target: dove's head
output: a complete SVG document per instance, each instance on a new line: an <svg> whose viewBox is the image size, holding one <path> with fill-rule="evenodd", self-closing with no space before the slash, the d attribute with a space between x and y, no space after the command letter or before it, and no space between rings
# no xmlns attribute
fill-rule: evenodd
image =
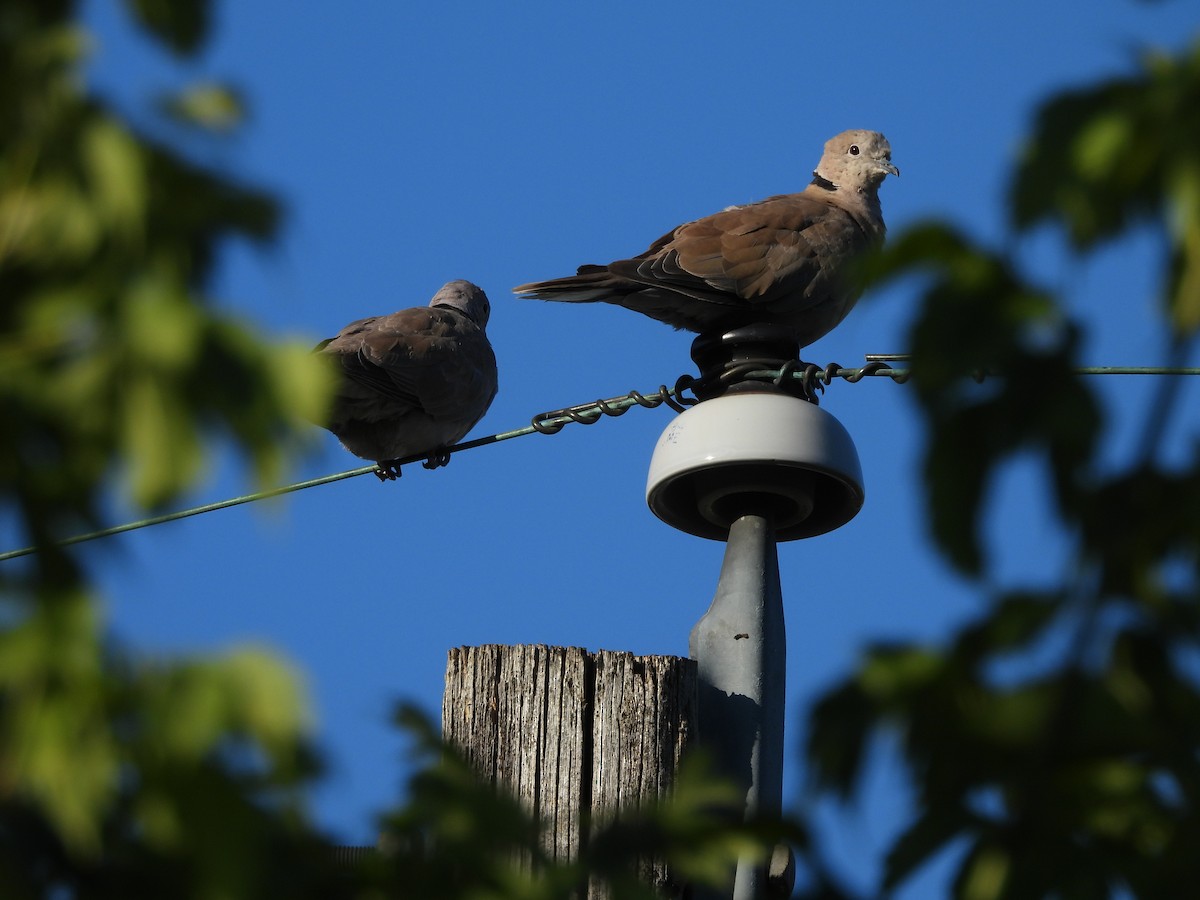
<svg viewBox="0 0 1200 900"><path fill-rule="evenodd" d="M483 289L466 280L457 280L446 283L434 296L429 305L433 307L445 307L455 309L463 313L483 330L490 318L490 303Z"/></svg>
<svg viewBox="0 0 1200 900"><path fill-rule="evenodd" d="M881 133L865 130L849 130L836 135L825 144L823 155L813 175L837 187L855 190L877 186L888 174L899 176L899 169L891 163L891 148L886 138Z"/></svg>

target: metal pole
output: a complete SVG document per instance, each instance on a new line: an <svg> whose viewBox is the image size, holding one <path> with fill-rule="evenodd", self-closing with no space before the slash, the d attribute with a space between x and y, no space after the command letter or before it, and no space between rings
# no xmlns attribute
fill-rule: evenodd
<svg viewBox="0 0 1200 900"><path fill-rule="evenodd" d="M698 662L700 741L713 756L720 772L746 790L745 816L779 811L781 805L784 744L786 641L775 534L769 518L746 514L732 523L715 596L706 614L696 624L690 633L689 655ZM767 863L744 858L738 860L732 895L735 900L760 900L767 895Z"/></svg>

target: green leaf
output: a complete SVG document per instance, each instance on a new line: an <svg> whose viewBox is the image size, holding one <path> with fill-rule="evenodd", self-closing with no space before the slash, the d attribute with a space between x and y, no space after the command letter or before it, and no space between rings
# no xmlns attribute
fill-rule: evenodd
<svg viewBox="0 0 1200 900"><path fill-rule="evenodd" d="M809 712L805 756L809 765L809 776L814 785L833 791L845 800L852 795L857 785L873 729L882 724L878 708L864 693L859 685L851 681L841 684L822 695Z"/></svg>
<svg viewBox="0 0 1200 900"><path fill-rule="evenodd" d="M245 117L245 105L241 95L235 88L219 84L199 84L160 99L159 105L165 114L179 123L214 133L231 133L241 125Z"/></svg>
<svg viewBox="0 0 1200 900"><path fill-rule="evenodd" d="M109 119L97 118L87 128L83 136L82 153L92 200L98 216L102 219L108 236L119 236L128 241L141 241L147 203L147 186L142 154L134 138L124 129Z"/></svg>
<svg viewBox="0 0 1200 900"><path fill-rule="evenodd" d="M210 25L209 0L126 0L127 6L143 27L177 53L187 55L194 53L207 38Z"/></svg>
<svg viewBox="0 0 1200 900"><path fill-rule="evenodd" d="M193 418L169 382L164 382L157 373L139 373L126 380L122 394L123 448L128 460L131 493L135 502L146 508L158 507L176 496L199 473L203 457Z"/></svg>
<svg viewBox="0 0 1200 900"><path fill-rule="evenodd" d="M1138 75L1060 94L1046 102L1038 112L1034 133L1010 188L1010 210L1016 230L1025 230L1045 221L1062 226L1078 248L1089 249L1143 221L1166 221L1181 169L1194 169L1200 159L1200 45L1199 41L1178 57L1145 54Z"/></svg>
<svg viewBox="0 0 1200 900"><path fill-rule="evenodd" d="M1136 138L1130 118L1120 112L1109 110L1102 110L1091 120L1082 125L1078 136L1072 146L1074 168L1082 178L1093 181L1114 177L1120 168L1123 157L1128 154L1130 144Z"/></svg>
<svg viewBox="0 0 1200 900"><path fill-rule="evenodd" d="M247 733L268 748L286 748L298 738L309 734L313 726L308 699L298 672L271 653L259 648L245 647L230 652L218 661L219 673L229 702L232 728Z"/></svg>
<svg viewBox="0 0 1200 900"><path fill-rule="evenodd" d="M97 211L80 191L65 178L54 176L43 179L40 183L0 195L0 232L5 238L0 251L9 261L39 269L73 265L92 257L103 238L103 226Z"/></svg>
<svg viewBox="0 0 1200 900"><path fill-rule="evenodd" d="M281 411L296 424L325 422L327 418L337 384L337 372L327 364L327 360L312 353L309 341L292 340L279 342L272 347L268 361L268 376Z"/></svg>
<svg viewBox="0 0 1200 900"><path fill-rule="evenodd" d="M186 372L195 362L199 354L205 323L201 313L191 298L168 271L154 269L139 277L127 290L120 309L121 334L124 339L126 360L168 377L173 373Z"/></svg>
<svg viewBox="0 0 1200 900"><path fill-rule="evenodd" d="M956 838L974 822L974 817L961 810L950 810L938 809L925 812L895 840L885 859L883 883L885 889L892 890L898 886L945 846Z"/></svg>
<svg viewBox="0 0 1200 900"><path fill-rule="evenodd" d="M964 627L959 633L954 645L954 655L972 669L990 659L1026 649L1044 635L1046 631L1062 614L1066 602L1059 592L1043 592L1015 591L1000 597L991 608L989 615L979 620L977 624Z"/></svg>
<svg viewBox="0 0 1200 900"><path fill-rule="evenodd" d="M1173 246L1166 296L1168 314L1176 333L1181 336L1193 335L1200 327L1200 155L1195 160L1180 162L1170 184L1169 223Z"/></svg>
<svg viewBox="0 0 1200 900"><path fill-rule="evenodd" d="M1006 849L991 843L981 843L973 847L962 867L956 880L954 895L962 900L996 900L1009 895L1006 891L1006 886L1012 867L1012 858Z"/></svg>
<svg viewBox="0 0 1200 900"><path fill-rule="evenodd" d="M5 699L0 711L0 758L3 762L6 791L30 803L42 812L71 851L90 856L99 852L103 818L116 792L120 759L109 725L93 599L78 590L61 593L43 593L40 604L25 622L0 633L0 695Z"/></svg>

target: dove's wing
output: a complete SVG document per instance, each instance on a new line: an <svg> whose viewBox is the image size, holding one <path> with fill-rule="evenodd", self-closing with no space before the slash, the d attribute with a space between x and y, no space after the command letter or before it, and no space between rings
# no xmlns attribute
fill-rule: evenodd
<svg viewBox="0 0 1200 900"><path fill-rule="evenodd" d="M869 246L867 235L851 215L836 206L802 193L769 198L760 202L732 208L686 224L659 239L642 256L613 263L607 269L614 274L648 286L663 287L706 302L741 308L749 304L769 304L783 297L794 297L820 281L823 273ZM790 309L799 314L806 306L802 299Z"/></svg>
<svg viewBox="0 0 1200 900"><path fill-rule="evenodd" d="M337 336L318 345L317 351L335 361L341 375L325 425L349 451L363 458L386 462L414 454L426 454L447 447L465 435L485 413L498 389L496 358L484 331L491 309L483 289L462 279L444 284L427 307L410 308L388 315L361 319L343 328Z"/></svg>
<svg viewBox="0 0 1200 900"><path fill-rule="evenodd" d="M347 415L370 420L394 416L412 408L420 410L437 419L451 418L490 400L495 392L495 357L483 332L463 314L453 309L427 307L410 309L353 323L322 349L337 356L346 377L339 399Z"/></svg>

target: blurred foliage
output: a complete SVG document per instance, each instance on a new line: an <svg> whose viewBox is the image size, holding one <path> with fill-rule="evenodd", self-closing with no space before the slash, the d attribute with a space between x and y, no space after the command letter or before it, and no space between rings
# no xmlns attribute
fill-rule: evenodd
<svg viewBox="0 0 1200 900"><path fill-rule="evenodd" d="M749 825L729 824L738 819L738 791L714 778L699 757L684 765L676 776L671 801L621 811L613 821L594 824L577 860L551 860L537 827L515 801L481 780L453 750L442 745L434 727L412 707L400 709L397 721L415 738L417 773L410 782L406 805L384 819L381 852L364 860L359 873L384 896L400 887L400 896L434 900L456 898L508 898L526 900L578 897L581 886L593 883L615 899L648 900L661 896L640 877L639 864L652 855L664 861L677 878L690 885L719 885L740 854L764 851L779 841L806 847L806 833L795 825L765 820ZM681 884L670 886L671 896L680 896Z"/></svg>
<svg viewBox="0 0 1200 900"><path fill-rule="evenodd" d="M967 573L978 574L985 563L978 524L990 478L997 464L1021 451L1034 453L1044 462L1061 516L1069 517L1081 504L1082 473L1086 471L1101 425L1099 407L1081 378L1073 373L1079 328L1063 318L1049 293L1025 282L1009 261L973 244L946 223L915 224L891 241L875 262L879 281L919 270L931 281L909 339L915 363L912 384L928 426L928 443L923 465L933 537L952 562ZM1004 373L1003 381L987 380L988 373Z"/></svg>
<svg viewBox="0 0 1200 900"><path fill-rule="evenodd" d="M1168 257L1163 297L1168 321L1177 333L1187 336L1200 327L1200 114L1200 45L1176 58L1160 52L1146 52L1139 75L1056 97L1041 107L1031 144L1016 174L1011 195L1013 222L1020 231L1044 221L1060 226L1078 249L1088 250L1144 221L1163 229Z"/></svg>
<svg viewBox="0 0 1200 900"><path fill-rule="evenodd" d="M215 308L204 292L220 246L233 238L268 241L277 227L278 206L273 197L190 162L182 150L149 141L85 90L82 71L88 40L74 23L74 2L5 0L0 6L0 409L0 500L4 515L42 549L31 565L0 566L0 895L6 897L249 896L329 896L343 878L304 814L302 791L319 769L308 739L307 702L295 673L262 650L240 649L219 658L148 663L121 649L108 634L79 559L53 541L95 521L119 484L140 507L156 507L179 497L201 475L206 443L221 435L233 438L261 479L275 479L304 440L307 418L326 403L327 389L305 346L265 343L245 325ZM145 27L179 53L196 49L205 34L208 4L173 1L130 4ZM195 123L227 126L212 92L180 107Z"/></svg>
<svg viewBox="0 0 1200 900"><path fill-rule="evenodd" d="M305 347L267 343L211 302L204 291L221 246L231 239L270 240L280 216L274 197L189 161L184 149L150 141L86 90L81 72L87 45L70 0L0 1L0 362L0 504L41 550L32 565L0 570L0 890L4 897L301 897L544 898L573 896L588 880L606 883L617 898L650 896L637 867L652 852L695 885L719 879L738 852L790 842L803 868L799 897L846 898L799 822L728 823L733 798L697 766L681 773L671 802L627 813L596 830L577 861L548 860L535 825L515 804L479 783L418 714L401 712L420 762L403 805L384 818L381 850L347 864L308 818L303 800L319 770L298 675L253 647L199 660L143 661L109 637L81 564L54 540L92 524L115 483L147 509L175 500L198 479L211 439L233 439L260 478L275 479L326 401L327 387ZM875 263L874 279L919 278L923 302L911 334L914 397L927 428L924 473L932 538L949 561L992 600L943 646L880 644L812 710L807 755L817 787L846 799L856 795L873 741L894 734L908 766L918 810L887 856L881 891L897 888L948 847L957 850L954 895L966 898L1173 896L1200 876L1200 694L1196 682L1200 596L1200 458L1166 469L1156 446L1178 411L1169 378L1148 413L1142 452L1124 468L1096 464L1106 427L1094 389L1074 372L1083 327L1003 254L977 244L949 223L929 221L897 234ZM1177 56L1149 52L1134 75L1050 98L1042 107L1010 190L1013 234L1056 228L1084 255L1141 227L1161 236L1163 333L1175 360L1188 353L1200 322L1200 44ZM1075 554L1057 587L1033 591L997 584L981 534L996 474L1017 455L1036 461ZM182 58L201 49L212 22L209 0L127 0L126 8L148 35ZM160 112L216 137L238 127L243 99L232 87L203 83L163 101Z"/></svg>
<svg viewBox="0 0 1200 900"><path fill-rule="evenodd" d="M1082 330L1050 292L1029 282L1011 259L967 239L949 223L916 224L891 240L872 273L877 281L915 276L923 299L911 333L913 386L926 429L924 468L931 533L944 556L991 599L943 646L880 643L869 650L856 673L824 695L811 712L807 757L816 786L846 800L862 785L868 750L884 733L897 739L913 788L917 814L886 856L882 891L890 892L939 855L952 851L957 868L952 895L971 900L1188 896L1200 872L1200 717L1200 446L1181 466L1162 465L1159 445L1170 424L1183 418L1175 379L1161 378L1157 400L1148 407L1140 451L1123 466L1096 461L1106 428L1094 387L1074 372ZM1161 237L1163 334L1169 364L1188 359L1200 320L1200 40L1178 56L1148 52L1134 75L1050 97L1041 107L1009 194L1014 236L1045 226L1060 230L1079 253L1091 253L1139 228ZM1057 588L1035 591L1001 585L979 538L993 482L1017 454L1036 463L1074 550Z"/></svg>
<svg viewBox="0 0 1200 900"><path fill-rule="evenodd" d="M203 291L220 243L234 237L267 241L277 228L278 208L273 198L189 162L178 152L146 140L82 90L80 69L86 40L68 18L70 7L9 1L0 12L0 297L0 394L4 399L7 426L0 441L0 484L21 513L32 543L45 545L94 521L98 490L118 475L126 480L134 502L155 508L179 496L201 473L205 432L221 428L239 441L263 480L278 479L286 456L297 447L306 416L319 416L325 397L320 375L300 346L266 346L242 323L211 310ZM205 4L138 4L150 23L184 48L196 34L195 16L159 17L150 8L180 10Z"/></svg>

